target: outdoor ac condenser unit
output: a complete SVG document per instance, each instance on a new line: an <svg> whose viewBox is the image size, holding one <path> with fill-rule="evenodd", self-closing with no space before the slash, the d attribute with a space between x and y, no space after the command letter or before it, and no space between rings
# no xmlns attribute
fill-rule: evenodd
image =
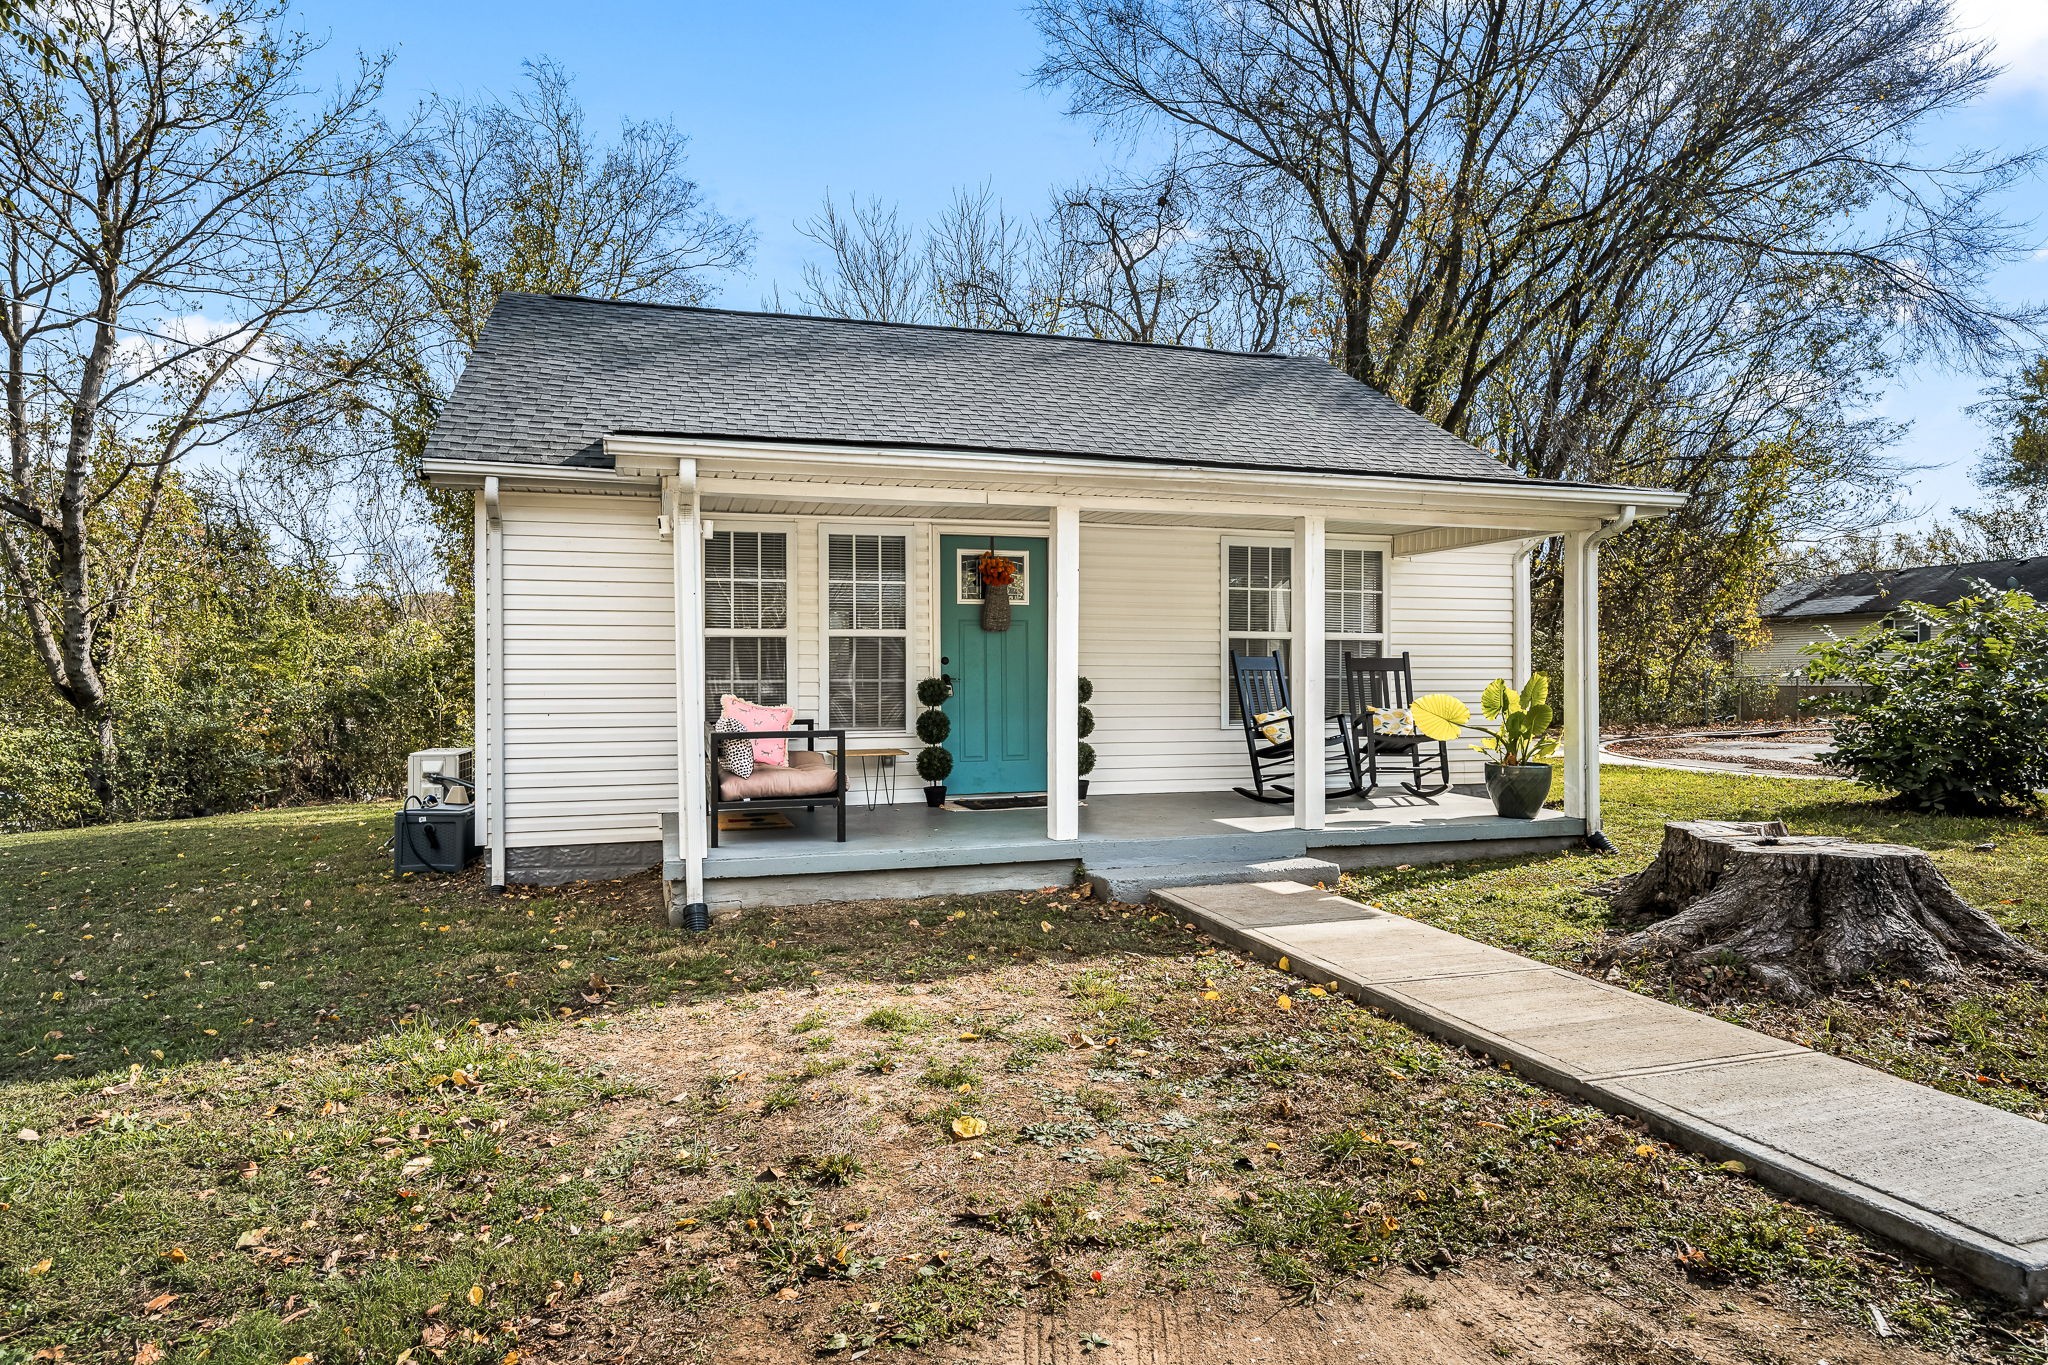
<svg viewBox="0 0 2048 1365"><path fill-rule="evenodd" d="M468 747L450 747L416 751L409 756L406 796L420 804L436 801L451 804L472 804L474 796L474 750ZM431 775L449 779L452 784L444 791L441 784L428 780Z"/></svg>
<svg viewBox="0 0 2048 1365"><path fill-rule="evenodd" d="M475 852L473 751L468 748L442 748L415 752L408 757L407 801L394 820L394 870L400 874L426 872L456 873L465 869Z"/></svg>

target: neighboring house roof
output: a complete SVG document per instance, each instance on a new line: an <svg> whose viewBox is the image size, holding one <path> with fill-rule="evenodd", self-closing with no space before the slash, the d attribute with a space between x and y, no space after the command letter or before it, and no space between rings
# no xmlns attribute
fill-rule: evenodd
<svg viewBox="0 0 2048 1365"><path fill-rule="evenodd" d="M1986 561L1889 571L1851 573L1786 585L1765 596L1760 607L1764 619L1795 619L1884 613L1907 601L1942 607L1972 593L1976 580L1986 581L1996 589L2015 587L2039 599L2048 600L2048 556L2023 559Z"/></svg>
<svg viewBox="0 0 2048 1365"><path fill-rule="evenodd" d="M501 297L426 447L428 459L607 466L602 437L623 434L947 449L1328 473L1525 482L1517 472L1321 360L1311 358L965 329L604 301L569 296L510 294Z"/></svg>

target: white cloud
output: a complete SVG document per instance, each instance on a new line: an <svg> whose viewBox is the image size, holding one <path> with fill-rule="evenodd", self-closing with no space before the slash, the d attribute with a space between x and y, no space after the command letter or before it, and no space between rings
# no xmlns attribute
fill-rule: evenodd
<svg viewBox="0 0 2048 1365"><path fill-rule="evenodd" d="M2008 89L2025 87L2048 92L2048 4L2040 0L1954 0L1954 14L1965 36L1990 39L1995 45L1994 60L2005 69L1998 85Z"/></svg>

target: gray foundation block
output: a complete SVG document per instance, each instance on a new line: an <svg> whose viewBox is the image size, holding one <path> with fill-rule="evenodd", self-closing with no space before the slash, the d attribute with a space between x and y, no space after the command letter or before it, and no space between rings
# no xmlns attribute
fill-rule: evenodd
<svg viewBox="0 0 2048 1365"><path fill-rule="evenodd" d="M1072 884L1078 867L1076 860L1057 860L952 868L947 867L720 879L706 881L707 902L715 918L726 919L746 909L790 907L826 903L892 899L914 899L944 895L973 895L1030 890Z"/></svg>
<svg viewBox="0 0 2048 1365"><path fill-rule="evenodd" d="M629 842L542 846L508 849L506 876L510 883L550 886L580 881L614 880L658 868L663 863L660 841Z"/></svg>
<svg viewBox="0 0 2048 1365"><path fill-rule="evenodd" d="M1335 862L1309 856L1250 863L1160 863L1086 868L1086 875L1094 895L1103 900L1142 905L1155 890L1196 880L1208 884L1254 883L1270 881L1325 882L1334 884L1342 871Z"/></svg>

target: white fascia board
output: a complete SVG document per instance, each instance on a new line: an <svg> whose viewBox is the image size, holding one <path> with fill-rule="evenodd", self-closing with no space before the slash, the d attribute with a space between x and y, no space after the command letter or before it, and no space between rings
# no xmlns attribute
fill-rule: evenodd
<svg viewBox="0 0 2048 1365"><path fill-rule="evenodd" d="M496 477L505 488L586 488L647 489L659 488L659 476L610 470L504 461L492 462L457 459L422 460L422 469L434 487L481 488L486 478ZM669 461L669 472L674 473L675 460Z"/></svg>

